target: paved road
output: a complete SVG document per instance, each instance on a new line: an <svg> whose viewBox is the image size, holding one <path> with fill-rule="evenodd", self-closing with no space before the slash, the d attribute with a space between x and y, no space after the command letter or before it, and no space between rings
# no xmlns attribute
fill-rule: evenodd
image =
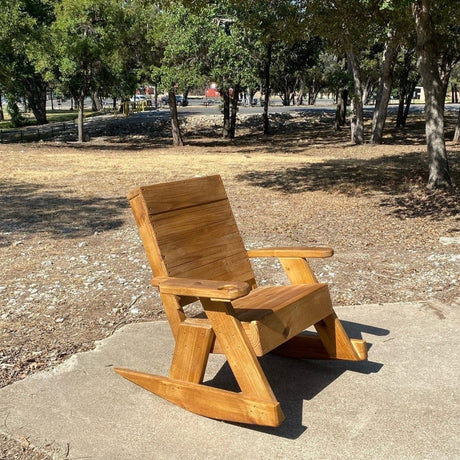
<svg viewBox="0 0 460 460"><path fill-rule="evenodd" d="M271 104L269 108L269 113L283 113L293 111L299 111L311 114L317 114L322 112L331 113L335 113L336 108L332 101L320 101L316 106L284 106L278 102ZM188 107L179 107L179 114L183 115L208 114L221 114L218 104L214 104L207 106L203 105L203 100L199 100L193 99ZM240 106L238 111L242 114L254 114L263 112L263 107L259 106L250 107L246 106ZM424 104L412 104L410 108L410 113L422 113L424 110ZM460 104L446 104L445 111L458 111L460 108ZM365 116L372 116L374 105L367 105L365 108ZM395 114L398 110L398 104L391 104L388 108L388 113ZM165 112L169 114L169 109L167 106L159 109L159 113Z"/></svg>

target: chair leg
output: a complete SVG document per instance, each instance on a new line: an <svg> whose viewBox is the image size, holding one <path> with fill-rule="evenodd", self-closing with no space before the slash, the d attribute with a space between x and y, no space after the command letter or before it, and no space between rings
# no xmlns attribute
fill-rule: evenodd
<svg viewBox="0 0 460 460"><path fill-rule="evenodd" d="M189 324L184 322L179 325L176 340L176 344L173 356L170 372L170 377L174 379L187 381L195 383L202 383L211 347L215 337L211 325L207 324Z"/></svg>
<svg viewBox="0 0 460 460"><path fill-rule="evenodd" d="M212 325L215 334L233 372L243 394L249 397L254 397L260 400L276 401L276 398L266 377L241 323L233 314L233 309L231 303L201 299L205 311Z"/></svg>
<svg viewBox="0 0 460 460"><path fill-rule="evenodd" d="M333 313L314 325L314 326L325 348L332 359L340 359L345 360L358 361L367 359L367 346L364 340L350 340L343 326L335 313Z"/></svg>
<svg viewBox="0 0 460 460"><path fill-rule="evenodd" d="M279 426L284 419L280 405L274 395L240 322L231 315L224 313L227 308L231 308L230 304L209 301L214 311L207 312L212 326L185 322L178 326L177 339L169 378L116 367L116 372L134 383L173 403L194 413L212 418L235 422L268 426ZM210 349L215 339L215 334L241 389L241 393L215 388L202 384Z"/></svg>
<svg viewBox="0 0 460 460"><path fill-rule="evenodd" d="M339 359L357 361L367 359L367 346L365 340L350 339L334 312L314 325L319 337L300 335L293 338L273 351L281 354L293 357L309 359ZM306 260L298 258L280 258L280 261L286 272L292 284L317 283L318 281Z"/></svg>

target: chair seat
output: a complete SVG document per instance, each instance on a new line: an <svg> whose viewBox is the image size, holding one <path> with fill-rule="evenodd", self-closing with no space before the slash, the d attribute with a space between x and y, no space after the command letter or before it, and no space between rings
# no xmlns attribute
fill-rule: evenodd
<svg viewBox="0 0 460 460"><path fill-rule="evenodd" d="M303 284L296 285L265 287L255 289L246 296L232 302L237 317L241 322L257 356L262 356L329 315L333 312L327 284Z"/></svg>

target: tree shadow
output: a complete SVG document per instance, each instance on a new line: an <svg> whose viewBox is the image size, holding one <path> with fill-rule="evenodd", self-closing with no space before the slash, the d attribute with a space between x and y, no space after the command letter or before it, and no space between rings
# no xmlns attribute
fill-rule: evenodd
<svg viewBox="0 0 460 460"><path fill-rule="evenodd" d="M0 223L0 231L6 234L19 232L32 235L43 233L65 238L77 238L90 235L95 232L99 232L120 227L124 223L119 214L127 207L126 199L122 198L113 198L93 197L89 198L67 197L61 190L45 189L43 185L27 183L4 183L0 183L0 206L2 210L2 219Z"/></svg>
<svg viewBox="0 0 460 460"><path fill-rule="evenodd" d="M402 155L386 156L364 160L354 158L340 159L332 159L319 163L309 163L301 167L262 171L250 171L237 176L237 180L258 187L267 188L289 194L318 191L346 194L352 196L382 194L381 206L386 207L393 214L401 218L426 217L437 219L458 215L459 190L445 191L430 191L425 188L428 168L426 160L418 151ZM460 181L460 172L456 165L460 156L460 150L451 152L452 178L454 184Z"/></svg>

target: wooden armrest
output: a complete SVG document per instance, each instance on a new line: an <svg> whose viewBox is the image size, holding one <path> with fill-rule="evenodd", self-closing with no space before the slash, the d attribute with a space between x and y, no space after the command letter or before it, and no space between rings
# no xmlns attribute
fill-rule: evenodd
<svg viewBox="0 0 460 460"><path fill-rule="evenodd" d="M152 279L152 285L158 286L161 293L168 294L172 294L181 296L202 297L223 300L232 300L247 295L250 291L249 283L236 281L222 281L182 278L166 277L156 277Z"/></svg>
<svg viewBox="0 0 460 460"><path fill-rule="evenodd" d="M251 249L247 251L249 257L267 257L290 258L325 258L333 256L333 249L328 247L280 247L278 248L269 248Z"/></svg>

